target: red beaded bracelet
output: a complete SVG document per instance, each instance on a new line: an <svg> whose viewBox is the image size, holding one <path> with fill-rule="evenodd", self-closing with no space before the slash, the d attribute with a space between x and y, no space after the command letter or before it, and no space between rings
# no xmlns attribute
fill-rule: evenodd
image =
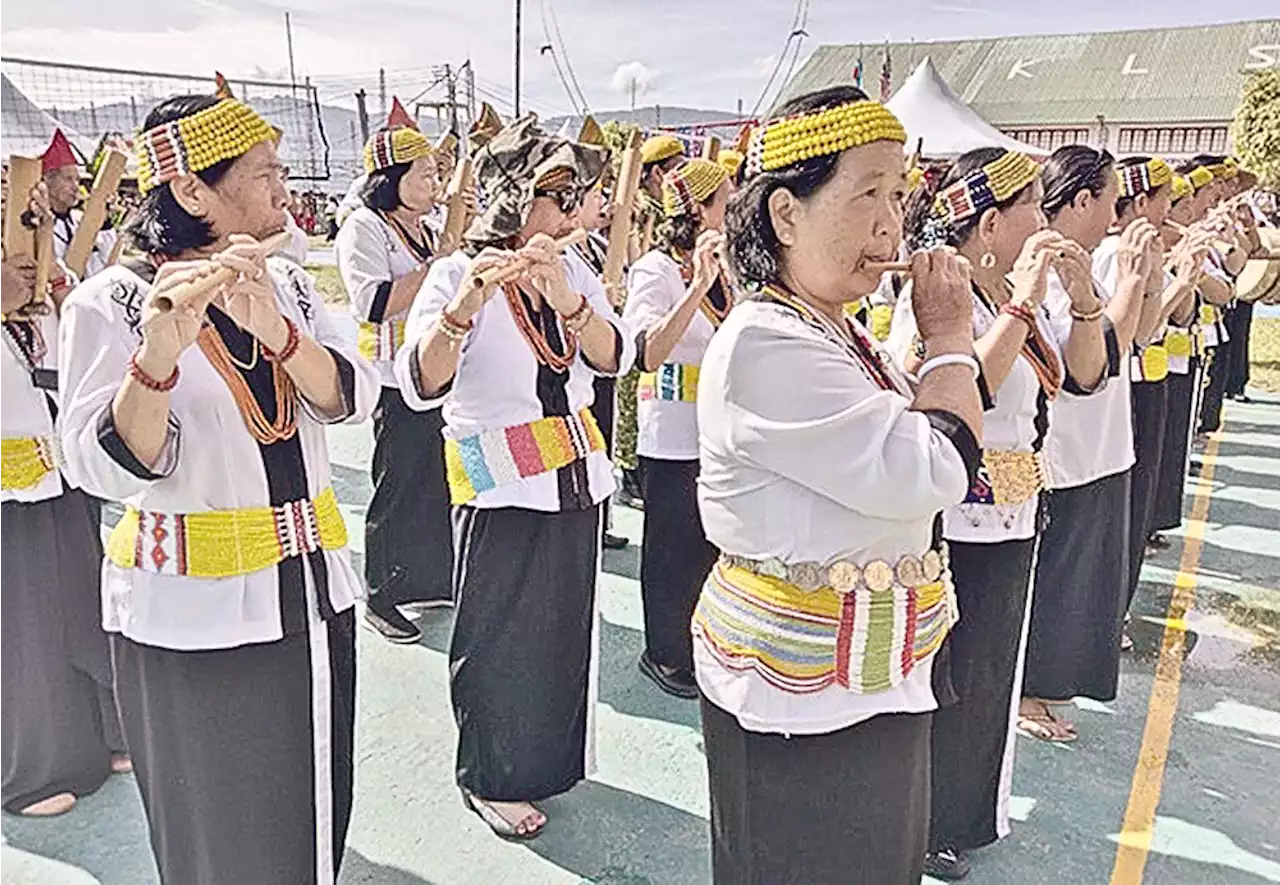
<svg viewBox="0 0 1280 885"><path fill-rule="evenodd" d="M591 311L590 305L585 295L580 295L581 301L577 308L572 313L563 316L566 327L574 329L576 324Z"/></svg>
<svg viewBox="0 0 1280 885"><path fill-rule="evenodd" d="M1033 331L1037 329L1035 315L1031 310L1022 305L1010 302L1003 305L1000 309L1000 313L1014 317L1020 320L1024 323Z"/></svg>
<svg viewBox="0 0 1280 885"><path fill-rule="evenodd" d="M144 387L149 390L156 392L170 392L176 385L179 378L179 370L176 364L168 379L162 380L157 380L140 367L137 361L137 351L130 358L129 365L130 375Z"/></svg>
<svg viewBox="0 0 1280 885"><path fill-rule="evenodd" d="M269 362L284 363L295 355L300 345L301 336L295 324L287 317L283 319L287 327L288 335L286 343L278 355L264 345L262 347L264 358Z"/></svg>

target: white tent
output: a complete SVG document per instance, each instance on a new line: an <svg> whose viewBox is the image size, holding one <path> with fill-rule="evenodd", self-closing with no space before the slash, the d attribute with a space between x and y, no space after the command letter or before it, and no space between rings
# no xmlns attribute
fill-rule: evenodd
<svg viewBox="0 0 1280 885"><path fill-rule="evenodd" d="M6 159L14 154L31 157L38 157L42 155L50 143L54 130L60 128L71 143L86 158L91 157L96 145L74 131L64 126L55 118L39 107L17 88L7 76L0 75L0 158Z"/></svg>
<svg viewBox="0 0 1280 885"><path fill-rule="evenodd" d="M926 57L886 104L901 121L908 132L907 151L914 151L918 142L923 138L923 156L931 158L953 158L975 148L992 146L1021 151L1034 156L1044 156L1048 152L1023 143L1002 133L956 96L940 75L930 58Z"/></svg>

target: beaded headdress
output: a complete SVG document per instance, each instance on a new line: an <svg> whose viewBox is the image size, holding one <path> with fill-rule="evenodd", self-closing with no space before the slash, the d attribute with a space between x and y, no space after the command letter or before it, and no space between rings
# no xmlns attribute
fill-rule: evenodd
<svg viewBox="0 0 1280 885"><path fill-rule="evenodd" d="M431 142L417 129L404 127L380 131L373 134L365 145L363 160L366 173L370 173L401 164L409 163L432 154Z"/></svg>
<svg viewBox="0 0 1280 885"><path fill-rule="evenodd" d="M1181 175L1175 175L1172 180L1172 198L1175 203L1184 198L1191 196L1195 193L1195 189L1188 177Z"/></svg>
<svg viewBox="0 0 1280 885"><path fill-rule="evenodd" d="M1010 198L1036 180L1041 172L1040 166L1027 155L1017 151L1008 151L998 158L971 172L938 193L934 206L935 213L952 226L983 213Z"/></svg>
<svg viewBox="0 0 1280 885"><path fill-rule="evenodd" d="M728 177L727 171L719 163L701 158L694 158L683 162L664 177L662 188L664 213L671 218L692 214L696 206L710 198Z"/></svg>
<svg viewBox="0 0 1280 885"><path fill-rule="evenodd" d="M1116 171L1119 182L1119 197L1124 198L1132 198L1144 194L1148 194L1173 181L1173 172L1168 163L1160 157L1153 157L1144 162L1118 168Z"/></svg>
<svg viewBox="0 0 1280 885"><path fill-rule="evenodd" d="M275 130L252 108L234 99L223 99L211 107L145 131L137 140L138 175L137 180L140 193L146 193L153 188L182 176L202 171L224 160L240 157L258 144L276 139Z"/></svg>
<svg viewBox="0 0 1280 885"><path fill-rule="evenodd" d="M1194 192L1211 183L1214 179L1214 175L1209 168L1203 167L1197 167L1189 171L1186 177Z"/></svg>
<svg viewBox="0 0 1280 885"><path fill-rule="evenodd" d="M680 140L669 134L657 134L646 139L641 148L641 163L646 166L684 155L685 151L684 146Z"/></svg>
<svg viewBox="0 0 1280 885"><path fill-rule="evenodd" d="M810 158L838 154L848 149L881 140L889 140L906 144L906 131L894 114L878 102L860 100L826 109L768 121L752 133L747 151L745 177L750 178L760 173L780 169Z"/></svg>

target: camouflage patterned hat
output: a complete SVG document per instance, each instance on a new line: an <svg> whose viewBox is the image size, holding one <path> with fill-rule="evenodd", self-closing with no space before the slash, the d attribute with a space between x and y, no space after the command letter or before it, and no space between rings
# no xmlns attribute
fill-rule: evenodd
<svg viewBox="0 0 1280 885"><path fill-rule="evenodd" d="M472 223L465 238L472 243L495 243L518 233L525 223L534 198L535 183L559 168L572 171L575 183L583 192L589 189L601 175L608 160L607 150L574 142L545 133L537 124L537 116L530 114L506 127L482 147L474 156L476 185L485 197L485 209Z"/></svg>

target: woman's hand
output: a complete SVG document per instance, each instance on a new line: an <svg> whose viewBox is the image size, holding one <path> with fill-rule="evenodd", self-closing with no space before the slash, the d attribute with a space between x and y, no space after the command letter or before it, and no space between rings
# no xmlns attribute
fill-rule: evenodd
<svg viewBox="0 0 1280 885"><path fill-rule="evenodd" d="M1139 218L1128 225L1121 235L1116 257L1118 278L1148 279L1155 267L1159 267L1161 254L1158 242L1159 232L1146 218Z"/></svg>
<svg viewBox="0 0 1280 885"><path fill-rule="evenodd" d="M570 315L580 307L582 296L570 291L561 256L554 239L544 234L537 234L517 253L527 261L526 275L532 285L561 316Z"/></svg>
<svg viewBox="0 0 1280 885"><path fill-rule="evenodd" d="M912 307L920 337L929 352L971 352L973 341L973 301L970 266L968 261L948 248L917 252L910 258L913 284Z"/></svg>
<svg viewBox="0 0 1280 885"><path fill-rule="evenodd" d="M267 271L265 255L254 238L243 235L232 235L228 248L214 257L213 264L235 271L235 280L221 287L218 293L222 308L238 326L251 334L270 350L278 353L288 345L289 332L275 295L274 284Z"/></svg>
<svg viewBox="0 0 1280 885"><path fill-rule="evenodd" d="M164 310L157 305L157 299L163 297L170 301L177 287L197 281L214 273L218 267L211 261L182 262L170 261L160 267L144 303L140 329L143 341L138 354L138 364L152 378L163 380L171 375L181 355L196 339L204 320L204 301L189 301L174 303L170 309Z"/></svg>
<svg viewBox="0 0 1280 885"><path fill-rule="evenodd" d="M1032 309L1038 308L1043 301L1047 290L1047 273L1066 241L1056 231L1042 230L1028 237L1013 270L1012 276L1013 292L1011 298L1012 303Z"/></svg>
<svg viewBox="0 0 1280 885"><path fill-rule="evenodd" d="M723 232L708 230L700 234L696 242L693 255L693 275L690 287L700 296L706 294L720 274L722 257L725 253L725 238Z"/></svg>
<svg viewBox="0 0 1280 885"><path fill-rule="evenodd" d="M512 252L489 247L482 250L471 261L461 281L457 292L447 309L450 315L460 322L467 323L478 314L483 306L497 291L500 284L479 285L478 283L485 272L505 267L515 261L516 255Z"/></svg>
<svg viewBox="0 0 1280 885"><path fill-rule="evenodd" d="M1063 284L1073 308L1082 312L1091 312L1100 308L1100 299L1093 281L1091 256L1078 244L1070 240L1063 240L1059 246L1059 256L1055 258L1053 265Z"/></svg>
<svg viewBox="0 0 1280 885"><path fill-rule="evenodd" d="M32 300L35 284L37 264L35 260L28 256L17 255L12 258L6 258L0 265L0 309L6 315L21 308Z"/></svg>

